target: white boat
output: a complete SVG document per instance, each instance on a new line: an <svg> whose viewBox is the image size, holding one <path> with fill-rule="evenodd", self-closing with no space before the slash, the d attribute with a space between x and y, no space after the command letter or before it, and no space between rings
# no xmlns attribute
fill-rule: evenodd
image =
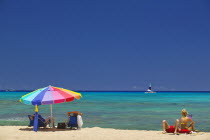
<svg viewBox="0 0 210 140"><path fill-rule="evenodd" d="M146 92L144 93L157 93L154 91L152 91L152 87L150 82L150 85Z"/></svg>

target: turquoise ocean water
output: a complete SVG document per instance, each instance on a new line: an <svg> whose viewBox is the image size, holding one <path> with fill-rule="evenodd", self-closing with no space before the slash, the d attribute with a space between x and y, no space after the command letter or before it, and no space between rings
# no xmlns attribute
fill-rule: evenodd
<svg viewBox="0 0 210 140"><path fill-rule="evenodd" d="M67 118L66 112L71 111L79 111L83 113L83 117L84 127L93 127L112 128L119 129L142 130L161 130L161 123L163 119L167 120L169 124L173 125L175 120L181 118L181 111L184 107L188 112L193 115L193 119L196 123L195 125L197 130L204 131L210 131L210 92L158 92L155 94L146 94L143 92L80 92L84 96L80 100L76 100L72 102L66 103L57 104L53 105L53 114L56 123L60 122L64 122ZM28 125L29 121L26 115L34 113L34 106L30 105L26 105L22 103L18 102L19 98L28 92L0 92L0 125ZM40 114L45 118L50 116L50 105L40 105L39 110Z"/></svg>

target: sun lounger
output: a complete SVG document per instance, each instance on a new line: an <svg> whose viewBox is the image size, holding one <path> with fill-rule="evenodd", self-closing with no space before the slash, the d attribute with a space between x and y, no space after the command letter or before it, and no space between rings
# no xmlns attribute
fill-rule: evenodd
<svg viewBox="0 0 210 140"><path fill-rule="evenodd" d="M78 130L77 117L78 116L70 116L68 124L68 128L69 126L72 130L73 127L76 127Z"/></svg>
<svg viewBox="0 0 210 140"><path fill-rule="evenodd" d="M46 127L46 123L45 122L44 124L45 120L41 115L38 115L38 127ZM28 115L28 117L30 121L29 127L34 126L34 119L31 119L31 115Z"/></svg>

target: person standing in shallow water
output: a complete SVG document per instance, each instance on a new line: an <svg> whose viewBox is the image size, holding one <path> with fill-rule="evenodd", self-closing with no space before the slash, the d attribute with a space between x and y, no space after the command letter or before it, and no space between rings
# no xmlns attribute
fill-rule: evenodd
<svg viewBox="0 0 210 140"><path fill-rule="evenodd" d="M189 132L190 134L190 131L195 131L197 132L197 130L195 130L194 126L195 122L189 117L186 115L188 115L188 111L187 113L186 109L183 109L181 112L182 116L179 121L178 118L175 122L174 126L170 126L167 122L168 121L164 120L162 121L162 125L163 133L172 133L177 134L178 132L182 132L182 130L187 130L184 132L188 133Z"/></svg>

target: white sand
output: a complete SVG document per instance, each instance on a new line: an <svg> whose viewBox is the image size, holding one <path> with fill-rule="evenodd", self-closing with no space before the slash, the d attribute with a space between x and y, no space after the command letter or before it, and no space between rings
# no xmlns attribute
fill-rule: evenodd
<svg viewBox="0 0 210 140"><path fill-rule="evenodd" d="M201 132L194 134L182 134L178 135L168 134L162 134L161 131L155 131L133 130L122 130L103 128L93 127L95 128L83 128L80 130L70 130L48 129L41 129L40 131L36 132L32 131L32 128L29 128L25 126L0 126L0 140L210 140L210 133L208 132Z"/></svg>

